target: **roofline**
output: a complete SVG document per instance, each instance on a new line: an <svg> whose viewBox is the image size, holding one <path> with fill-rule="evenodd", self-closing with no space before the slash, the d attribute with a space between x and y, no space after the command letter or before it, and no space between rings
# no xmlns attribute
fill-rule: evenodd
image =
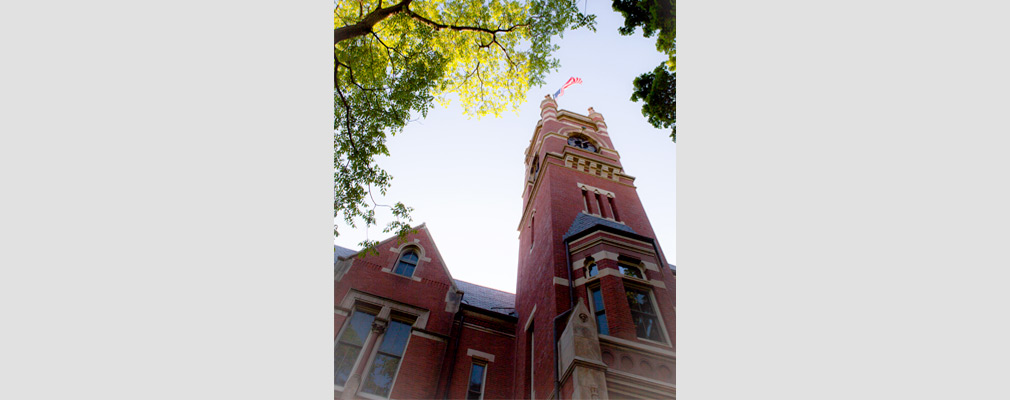
<svg viewBox="0 0 1010 400"><path fill-rule="evenodd" d="M490 310L479 307L461 302L461 309L465 309L489 316L497 318L504 319L511 322L518 323L518 317L513 316Z"/></svg>
<svg viewBox="0 0 1010 400"><path fill-rule="evenodd" d="M644 236L631 232L615 228L610 226L598 223L580 232L564 238L564 242L568 243L581 238L597 231L603 231L621 236L625 236L630 238L647 242L651 244L655 243L654 239L650 237Z"/></svg>

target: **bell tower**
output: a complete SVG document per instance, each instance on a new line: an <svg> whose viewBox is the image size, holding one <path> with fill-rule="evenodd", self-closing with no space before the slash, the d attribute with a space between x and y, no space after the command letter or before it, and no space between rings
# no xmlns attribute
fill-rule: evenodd
<svg viewBox="0 0 1010 400"><path fill-rule="evenodd" d="M517 325L515 367L515 392L517 398L671 398L675 396L675 272L668 267L634 185L635 178L625 172L602 115L589 107L588 116L558 109L556 101L547 95L541 103L541 115L525 154L526 176L522 192L523 210L519 225L518 276L516 294Z"/></svg>

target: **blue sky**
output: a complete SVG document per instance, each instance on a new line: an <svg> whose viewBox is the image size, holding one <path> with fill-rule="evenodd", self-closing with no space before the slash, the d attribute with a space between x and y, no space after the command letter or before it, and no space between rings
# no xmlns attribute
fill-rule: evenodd
<svg viewBox="0 0 1010 400"><path fill-rule="evenodd" d="M603 114L626 173L637 178L635 184L661 246L671 264L676 261L676 146L669 138L669 131L653 128L641 114L641 102L630 102L633 78L658 66L666 58L655 50L655 38L619 35L616 29L623 24L623 17L611 9L610 2L594 2L584 6L598 17L597 31L580 30L566 33L564 38L554 40L562 48L555 54L561 60L561 68L547 77L547 86L531 89L518 113L506 112L499 118L490 117L468 119L456 103L446 107L436 106L425 119L409 123L402 133L387 140L391 156L377 160L394 178L386 196L376 199L381 205L401 201L413 208L413 224L426 223L453 278L511 292L515 291L518 245L517 227L521 212L521 196L525 180L524 153L539 117L539 104L545 95L554 93L571 76L581 77L584 84L571 86L558 100L559 108L583 114L591 107ZM334 243L352 249L364 238L381 239L390 236L381 231L389 216L381 208L377 211L380 225L368 229L347 227L341 219L336 221L340 234Z"/></svg>

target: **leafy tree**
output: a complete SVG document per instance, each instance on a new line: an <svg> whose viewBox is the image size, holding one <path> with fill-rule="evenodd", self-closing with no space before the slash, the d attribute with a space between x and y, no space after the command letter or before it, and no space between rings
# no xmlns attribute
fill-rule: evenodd
<svg viewBox="0 0 1010 400"><path fill-rule="evenodd" d="M671 128L671 140L676 141L676 41L675 0L613 0L613 8L625 17L625 23L618 31L623 35L632 35L640 26L645 37L657 36L657 50L669 56L668 60L651 71L641 75L633 80L634 90L631 101L644 101L642 113L654 127L661 128Z"/></svg>
<svg viewBox="0 0 1010 400"><path fill-rule="evenodd" d="M375 211L377 207L389 207L396 220L385 227L384 232L396 232L402 237L409 231L410 209L401 203L383 205L375 203L373 190L385 194L392 177L376 164L375 156L390 155L385 144L387 136L400 133L412 117L423 118L435 102L446 106L454 99L459 101L468 116L500 115L504 110L517 110L531 86L544 84L546 73L559 67L559 61L551 55L559 46L551 44L551 37L561 36L565 30L583 27L594 29L596 17L580 13L575 0L402 0L395 4L378 0L338 0L334 13L334 134L335 192L334 215L353 227L362 220L366 227L376 224ZM360 245L368 248L376 242L367 240Z"/></svg>

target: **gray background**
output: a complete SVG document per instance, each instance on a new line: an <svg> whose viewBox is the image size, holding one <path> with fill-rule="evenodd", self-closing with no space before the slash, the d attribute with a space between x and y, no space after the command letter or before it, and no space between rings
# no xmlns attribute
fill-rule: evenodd
<svg viewBox="0 0 1010 400"><path fill-rule="evenodd" d="M0 397L22 399L79 396L113 399L244 398L327 398L332 395L332 333L331 2L188 1L165 3L59 1L3 4L0 14L3 71L0 75L0 177L3 205L0 209L0 315L3 319ZM776 1L682 2L679 9L680 101L678 172L678 392L681 399L1008 398L1007 257L1007 78L1005 9L990 2L812 2Z"/></svg>

